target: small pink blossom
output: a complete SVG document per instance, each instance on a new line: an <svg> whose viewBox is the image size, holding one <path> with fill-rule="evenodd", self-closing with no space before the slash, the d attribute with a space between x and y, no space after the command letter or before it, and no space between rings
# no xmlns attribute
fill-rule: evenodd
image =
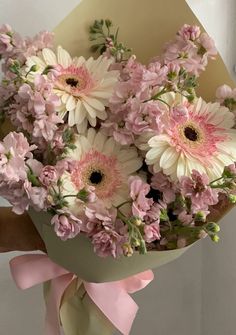
<svg viewBox="0 0 236 335"><path fill-rule="evenodd" d="M85 212L86 220L84 220L83 227L83 231L84 231L89 234L89 235L94 234L95 231L99 231L105 227L114 227L115 222L117 214L117 210L114 208L109 209L105 208L103 203L101 202L103 201L97 201L96 203L92 203L87 206L86 205Z"/></svg>
<svg viewBox="0 0 236 335"><path fill-rule="evenodd" d="M184 226L191 225L189 224L193 223L194 219L193 221L193 217L192 215L187 213L186 210L182 210L178 215L178 219Z"/></svg>
<svg viewBox="0 0 236 335"><path fill-rule="evenodd" d="M163 120L162 122L162 117L166 109L163 108L163 104L158 101L151 101L143 103L137 99L133 99L131 106L130 111L126 119L126 128L132 132L136 135L140 135L146 131L155 131L157 134L161 132L164 125Z"/></svg>
<svg viewBox="0 0 236 335"><path fill-rule="evenodd" d="M144 238L147 243L150 243L156 240L160 240L161 236L160 233L160 229L159 224L155 223L151 223L153 224L145 225L144 226Z"/></svg>
<svg viewBox="0 0 236 335"><path fill-rule="evenodd" d="M132 204L132 214L142 219L143 219L147 212L150 208L153 203L152 199L146 197L150 190L150 185L142 181L142 179L136 176L131 176L129 179L130 196L133 201Z"/></svg>
<svg viewBox="0 0 236 335"><path fill-rule="evenodd" d="M57 181L58 177L57 169L53 166L47 165L48 166L44 166L40 173L39 178L40 182L45 186L48 187L53 183Z"/></svg>
<svg viewBox="0 0 236 335"><path fill-rule="evenodd" d="M206 51L207 56L211 58L214 58L217 54L217 50L213 39L206 33L202 33L199 38L199 42Z"/></svg>
<svg viewBox="0 0 236 335"><path fill-rule="evenodd" d="M217 204L218 200L218 192L216 189L212 189L209 185L209 177L205 174L200 174L197 170L193 170L190 178L185 176L181 178L180 183L180 188L182 195L191 199L193 213L200 211L208 210L208 206Z"/></svg>
<svg viewBox="0 0 236 335"><path fill-rule="evenodd" d="M5 56L10 53L13 49L12 36L14 33L12 29L9 25L2 25L0 28L0 54L1 56Z"/></svg>
<svg viewBox="0 0 236 335"><path fill-rule="evenodd" d="M30 191L29 192L29 197L31 201L31 204L37 211L44 210L47 208L46 202L47 204L47 197L48 193L46 189L42 187L32 187Z"/></svg>
<svg viewBox="0 0 236 335"><path fill-rule="evenodd" d="M181 38L185 40L191 40L193 41L199 38L201 32L199 27L197 26L193 26L186 24L179 30L179 32L178 33Z"/></svg>
<svg viewBox="0 0 236 335"><path fill-rule="evenodd" d="M69 239L73 238L77 235L79 234L82 223L82 221L74 216L74 215L68 213L64 214L55 214L51 220L51 224L54 225L54 229L58 237L60 237L63 241Z"/></svg>
<svg viewBox="0 0 236 335"><path fill-rule="evenodd" d="M100 231L92 236L92 243L94 247L94 251L99 255L97 256L103 257L112 256L113 258L117 258L123 254L123 250L122 247L126 241L123 236L119 235L116 231L113 230L108 228L108 229Z"/></svg>
<svg viewBox="0 0 236 335"><path fill-rule="evenodd" d="M170 178L161 172L158 172L152 176L151 183L151 187L154 189L159 191L163 193L163 199L166 203L170 203L174 201L176 197L176 187L172 181L171 182Z"/></svg>
<svg viewBox="0 0 236 335"><path fill-rule="evenodd" d="M1 177L0 179L5 180L13 181L26 180L26 169L25 162L26 158L32 157L31 151L37 147L33 145L31 147L27 140L22 133L10 132L3 140L0 144L0 153L1 157L0 162L1 169L0 173Z"/></svg>

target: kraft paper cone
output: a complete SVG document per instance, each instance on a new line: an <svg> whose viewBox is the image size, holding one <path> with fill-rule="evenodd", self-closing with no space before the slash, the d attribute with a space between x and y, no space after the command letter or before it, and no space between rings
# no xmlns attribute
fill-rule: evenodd
<svg viewBox="0 0 236 335"><path fill-rule="evenodd" d="M114 327L89 297L81 283L78 283L78 279L74 279L70 285L66 290L62 300L60 311L60 317L62 326L65 334L68 335L112 335L115 329Z"/></svg>
<svg viewBox="0 0 236 335"><path fill-rule="evenodd" d="M69 271L75 274L82 279L89 282L107 282L119 280L150 269L156 268L167 263L174 260L183 254L189 247L175 250L161 251L151 251L144 255L136 253L131 257L126 257L124 256L117 259L110 257L103 258L98 256L95 254L90 240L82 234L72 239L64 241L57 237L52 226L50 226L51 215L44 212L38 213L31 209L29 212L31 218L45 243L49 257L56 263L60 265Z"/></svg>
<svg viewBox="0 0 236 335"><path fill-rule="evenodd" d="M87 57L91 56L90 48L91 44L88 38L88 34L89 26L93 23L95 19L111 19L115 27L120 27L119 35L122 42L130 48L140 61L146 63L147 61L160 54L165 43L172 39L183 24L196 24L204 31L203 27L191 10L185 0L148 0L144 1L130 0L82 0L80 4L54 29L57 44L61 45L69 51L73 56L83 55ZM214 61L210 61L205 72L200 75L200 86L198 92L204 99L209 100L214 99L216 88L224 83L230 86L235 86L234 82L231 78L220 56Z"/></svg>
<svg viewBox="0 0 236 335"><path fill-rule="evenodd" d="M140 61L146 62L153 57L160 54L164 44L173 38L181 26L185 23L198 25L202 27L200 23L184 0L148 0L144 1L130 0L83 0L55 29L56 43L63 46L74 56L84 55L86 57L90 56L90 43L88 37L88 29L95 19L108 18L112 20L115 26L120 26L120 39L128 46L132 48ZM30 210L30 215L37 227L45 243L49 257L54 261L86 281L95 282L102 282L118 280L149 269L155 268L172 261L183 254L189 247L177 250L163 251L151 251L144 255L134 254L131 258L122 257L116 260L110 257L104 259L95 255L90 241L82 234L71 240L62 241L58 238L50 224L50 215L45 213L36 213ZM206 100L214 99L216 88L223 84L234 85L220 56L214 61L210 61L206 71L200 76L200 87L198 93ZM229 206L224 206L226 212Z"/></svg>

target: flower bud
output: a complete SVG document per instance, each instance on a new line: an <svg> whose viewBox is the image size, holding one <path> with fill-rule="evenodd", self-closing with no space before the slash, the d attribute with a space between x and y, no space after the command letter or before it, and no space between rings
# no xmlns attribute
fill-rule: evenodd
<svg viewBox="0 0 236 335"><path fill-rule="evenodd" d="M133 255L133 249L129 243L125 243L123 246L123 251L125 256L129 257Z"/></svg>
<svg viewBox="0 0 236 335"><path fill-rule="evenodd" d="M205 222L206 220L206 213L202 211L200 211L196 213L195 216L195 220L198 221Z"/></svg>
<svg viewBox="0 0 236 335"><path fill-rule="evenodd" d="M236 202L236 195L232 194L231 193L228 197L229 201L233 204L235 204Z"/></svg>
<svg viewBox="0 0 236 335"><path fill-rule="evenodd" d="M212 233L217 233L221 230L220 229L219 225L213 222L211 222L207 224L206 227L207 231L211 232Z"/></svg>
<svg viewBox="0 0 236 335"><path fill-rule="evenodd" d="M218 235L212 235L211 237L212 241L218 243L220 239Z"/></svg>

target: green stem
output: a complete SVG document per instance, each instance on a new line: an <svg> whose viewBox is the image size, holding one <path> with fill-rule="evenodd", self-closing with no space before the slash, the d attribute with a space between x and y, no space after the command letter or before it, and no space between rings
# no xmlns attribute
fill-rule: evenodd
<svg viewBox="0 0 236 335"><path fill-rule="evenodd" d="M133 202L130 200L129 201L125 201L116 207L117 210L126 204Z"/></svg>

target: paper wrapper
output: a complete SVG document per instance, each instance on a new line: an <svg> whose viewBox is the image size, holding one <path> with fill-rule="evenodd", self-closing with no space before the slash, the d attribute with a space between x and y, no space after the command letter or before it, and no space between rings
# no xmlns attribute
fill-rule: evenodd
<svg viewBox="0 0 236 335"><path fill-rule="evenodd" d="M103 258L96 255L94 251L90 240L85 236L81 234L73 239L63 241L58 237L56 235L53 228L50 224L51 216L47 213L40 213L30 210L29 213L41 236L45 243L48 255L53 261L69 271L76 274L77 276L86 281L95 283L104 282L116 281L144 271L158 267L171 261L182 255L189 247L176 250L164 251L151 251L144 255L140 255L136 253L131 257L126 257L124 256L117 259L110 257Z"/></svg>
<svg viewBox="0 0 236 335"><path fill-rule="evenodd" d="M88 295L85 290L83 285L79 279L74 279L66 290L64 294L61 302L60 315L61 323L63 326L63 331L65 335L112 335L116 329L93 302ZM51 282L44 283L44 295L46 303L49 295L50 290Z"/></svg>

